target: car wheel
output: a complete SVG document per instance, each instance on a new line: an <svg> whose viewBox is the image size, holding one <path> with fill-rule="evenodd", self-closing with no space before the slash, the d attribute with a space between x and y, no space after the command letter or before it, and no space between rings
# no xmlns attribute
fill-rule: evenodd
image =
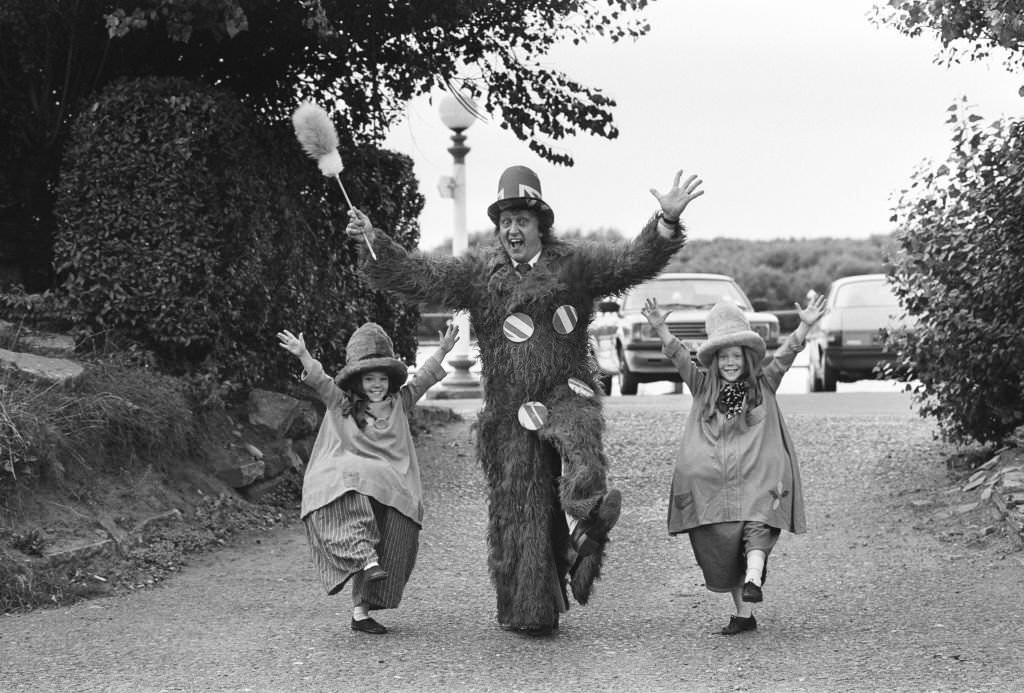
<svg viewBox="0 0 1024 693"><path fill-rule="evenodd" d="M835 392L837 383L837 371L834 367L830 367L826 359L822 356L822 391Z"/></svg>
<svg viewBox="0 0 1024 693"><path fill-rule="evenodd" d="M638 381L635 375L631 373L620 351L619 353L620 379L620 394L625 395L637 395Z"/></svg>

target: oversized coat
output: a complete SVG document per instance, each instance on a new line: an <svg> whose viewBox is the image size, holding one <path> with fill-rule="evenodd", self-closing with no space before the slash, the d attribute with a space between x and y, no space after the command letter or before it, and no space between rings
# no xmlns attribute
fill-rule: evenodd
<svg viewBox="0 0 1024 693"><path fill-rule="evenodd" d="M605 492L607 463L602 447L603 419L600 391L594 380L587 330L597 298L618 293L657 274L685 241L681 231L668 240L660 235L654 217L634 240L622 243L595 243L546 240L534 269L524 276L516 272L503 248L496 244L475 248L461 257L435 257L407 251L379 232L373 242L377 261L368 260L364 251L364 271L377 288L391 290L411 301L426 301L468 312L477 339L485 387L484 406L478 417L478 454L489 488L489 569L497 594L497 617L500 624L513 628L545 628L557 624L558 613L569 608L565 588L570 556L567 525L562 511L584 518ZM585 604L603 561L603 549L583 559L572 577L572 592L577 601ZM547 421L536 431L521 426L517 413L525 402L540 402L547 408ZM592 397L577 395L567 384L571 377L588 383L595 393Z"/></svg>
<svg viewBox="0 0 1024 693"><path fill-rule="evenodd" d="M687 419L672 479L668 513L669 534L679 534L699 526L730 521L756 521L795 533L805 532L805 514L801 480L796 452L776 399L777 388L803 344L792 335L764 364L757 381L761 391L761 403L753 407L745 406L742 414L730 420L716 410L706 417L703 404L709 376L707 371L696 366L685 348L675 339L662 350L672 361L693 395L693 403Z"/></svg>
<svg viewBox="0 0 1024 693"><path fill-rule="evenodd" d="M349 395L335 384L333 379L325 374L321 364L315 360L303 377L304 382L315 390L327 407L310 455L303 482L300 516L304 518L312 511L325 506L346 493L354 491L371 497L403 514L418 525L422 525L423 514L422 491L419 465L407 414L421 396L434 384L445 377L446 373L436 358L431 357L397 393L391 395L393 406L383 429L378 429L371 424L361 431L353 417L342 413L349 401Z"/></svg>

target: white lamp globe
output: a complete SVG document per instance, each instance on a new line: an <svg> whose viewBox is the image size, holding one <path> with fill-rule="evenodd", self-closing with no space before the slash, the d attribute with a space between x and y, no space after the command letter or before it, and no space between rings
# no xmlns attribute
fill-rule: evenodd
<svg viewBox="0 0 1024 693"><path fill-rule="evenodd" d="M447 92L442 98L438 107L440 118L444 125L455 132L460 132L470 127L477 118L463 104L462 100ZM465 95L462 99L475 108L474 102Z"/></svg>

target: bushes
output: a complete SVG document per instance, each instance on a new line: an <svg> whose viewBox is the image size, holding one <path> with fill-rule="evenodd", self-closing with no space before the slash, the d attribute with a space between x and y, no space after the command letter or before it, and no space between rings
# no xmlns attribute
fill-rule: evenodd
<svg viewBox="0 0 1024 693"><path fill-rule="evenodd" d="M150 78L114 83L75 122L63 164L56 209L59 228L54 250L66 315L100 341L113 330L123 330L160 356L162 365L180 371L198 368L244 384L286 377L290 364L272 336L284 326L302 332L329 370L341 367L346 339L360 323L374 318L393 334L400 355L414 356L416 313L367 288L354 269L358 248L342 233L346 221L340 192L320 175L315 164L303 156L288 123L264 124L228 94L179 79ZM408 158L374 149L348 146L344 148L346 186L355 201L409 248L418 241L417 217L422 205Z"/></svg>
<svg viewBox="0 0 1024 693"><path fill-rule="evenodd" d="M896 291L907 310L919 320L918 329L893 336L901 355L897 369L906 381L919 380L914 390L923 414L937 417L944 435L955 441L998 442L1024 421L1024 274L1021 270L1024 254L1024 127L1021 122L999 121L984 126L978 116L966 114L954 105L949 115L954 127L954 147L947 162L935 168L922 166L897 204L900 249L893 272Z"/></svg>

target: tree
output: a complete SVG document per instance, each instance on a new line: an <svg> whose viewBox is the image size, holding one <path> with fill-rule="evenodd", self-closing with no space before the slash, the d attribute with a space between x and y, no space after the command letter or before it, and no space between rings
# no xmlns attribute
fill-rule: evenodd
<svg viewBox="0 0 1024 693"><path fill-rule="evenodd" d="M891 0L886 4L875 5L874 16L876 23L890 25L908 36L916 37L928 32L939 38L944 49L938 59L948 63L958 62L962 59L983 60L996 55L1003 60L1008 70L1019 71L1024 67L1024 4L1016 1L998 0Z"/></svg>
<svg viewBox="0 0 1024 693"><path fill-rule="evenodd" d="M438 86L451 87L473 98L539 155L555 162L571 166L572 158L554 149L551 142L580 132L610 138L618 135L612 119L613 100L542 64L540 59L557 43L603 36L612 40L641 37L649 28L639 13L648 0L607 0L604 6L584 0L521 0L499 3L488 0L303 0L294 3L275 0L6 0L0 7L0 196L0 235L16 236L34 260L29 284L45 284L53 225L52 209L60 156L69 127L84 99L120 77L179 76L230 90L268 122L284 120L300 97L314 99L332 110L342 138L350 145L380 142L409 100Z"/></svg>
<svg viewBox="0 0 1024 693"><path fill-rule="evenodd" d="M896 292L909 314L917 317L917 328L893 336L900 355L897 373L912 386L922 414L936 417L946 437L956 441L998 442L1024 422L1021 393L1024 389L1024 273L1020 272L1024 256L1024 165L1024 124L1018 121L989 122L954 105L949 111L954 130L953 147L948 160L938 166L923 165L901 197L896 208L900 249L893 273Z"/></svg>

